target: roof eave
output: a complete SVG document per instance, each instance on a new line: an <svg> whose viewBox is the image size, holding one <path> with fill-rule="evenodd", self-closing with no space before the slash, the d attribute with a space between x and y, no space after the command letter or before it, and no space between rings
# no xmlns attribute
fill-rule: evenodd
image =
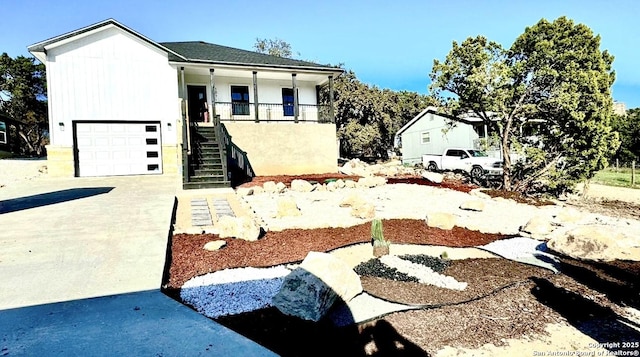
<svg viewBox="0 0 640 357"><path fill-rule="evenodd" d="M282 70L298 70L308 72L330 72L339 75L345 72L344 69L339 68L327 67L301 66L272 64L252 63L239 62L217 61L194 59L187 59L184 61L170 61L170 64L177 65L193 64L202 65L217 65L233 67L236 66L240 67L261 68L270 68Z"/></svg>

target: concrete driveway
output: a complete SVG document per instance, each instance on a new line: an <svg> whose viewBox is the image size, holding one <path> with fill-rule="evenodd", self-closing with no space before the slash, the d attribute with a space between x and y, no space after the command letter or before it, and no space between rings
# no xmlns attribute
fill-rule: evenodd
<svg viewBox="0 0 640 357"><path fill-rule="evenodd" d="M15 182L0 189L0 292L0 309L27 306L160 288L174 203L177 178L171 175L154 176L56 179L44 178Z"/></svg>

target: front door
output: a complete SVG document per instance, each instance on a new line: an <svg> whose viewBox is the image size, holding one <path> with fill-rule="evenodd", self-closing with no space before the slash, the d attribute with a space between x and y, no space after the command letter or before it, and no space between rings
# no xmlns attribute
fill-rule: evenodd
<svg viewBox="0 0 640 357"><path fill-rule="evenodd" d="M188 96L188 113L190 121L201 122L209 122L208 113L208 108L206 92L206 86L198 86L190 85L187 86Z"/></svg>

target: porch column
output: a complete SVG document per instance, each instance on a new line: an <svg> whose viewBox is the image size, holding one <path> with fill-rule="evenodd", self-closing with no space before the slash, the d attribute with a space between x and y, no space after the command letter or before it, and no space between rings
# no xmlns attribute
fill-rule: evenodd
<svg viewBox="0 0 640 357"><path fill-rule="evenodd" d="M329 114L331 123L335 123L334 104L334 82L333 77L331 74L329 77L328 75L329 83Z"/></svg>
<svg viewBox="0 0 640 357"><path fill-rule="evenodd" d="M298 124L299 116L299 110L298 95L297 90L296 73L292 73L292 87L294 99L294 122Z"/></svg>
<svg viewBox="0 0 640 357"><path fill-rule="evenodd" d="M214 70L215 69L211 68L209 69L210 75L210 90L211 94L208 99L208 103L209 121L216 125L219 123L217 123L215 118L216 114L215 105L215 87L214 74Z"/></svg>
<svg viewBox="0 0 640 357"><path fill-rule="evenodd" d="M258 109L259 111L258 96L257 75L257 71L253 71L253 81L254 101L254 112L255 122L259 122L259 116Z"/></svg>
<svg viewBox="0 0 640 357"><path fill-rule="evenodd" d="M182 166L183 181L184 183L188 182L189 177L188 174L188 148L188 132L189 128L187 124L187 93L185 81L185 74L184 67L180 67L180 87L182 126L182 160L183 168Z"/></svg>

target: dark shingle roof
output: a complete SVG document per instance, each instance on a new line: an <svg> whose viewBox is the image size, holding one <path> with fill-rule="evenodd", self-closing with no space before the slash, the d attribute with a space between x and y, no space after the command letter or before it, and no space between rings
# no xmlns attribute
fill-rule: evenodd
<svg viewBox="0 0 640 357"><path fill-rule="evenodd" d="M235 48L199 41L194 41L190 42L164 42L159 44L179 54L187 59L186 61L170 53L169 60L180 62L206 62L259 65L270 66L297 67L306 67L326 69L337 69L333 67L310 62L279 57Z"/></svg>

